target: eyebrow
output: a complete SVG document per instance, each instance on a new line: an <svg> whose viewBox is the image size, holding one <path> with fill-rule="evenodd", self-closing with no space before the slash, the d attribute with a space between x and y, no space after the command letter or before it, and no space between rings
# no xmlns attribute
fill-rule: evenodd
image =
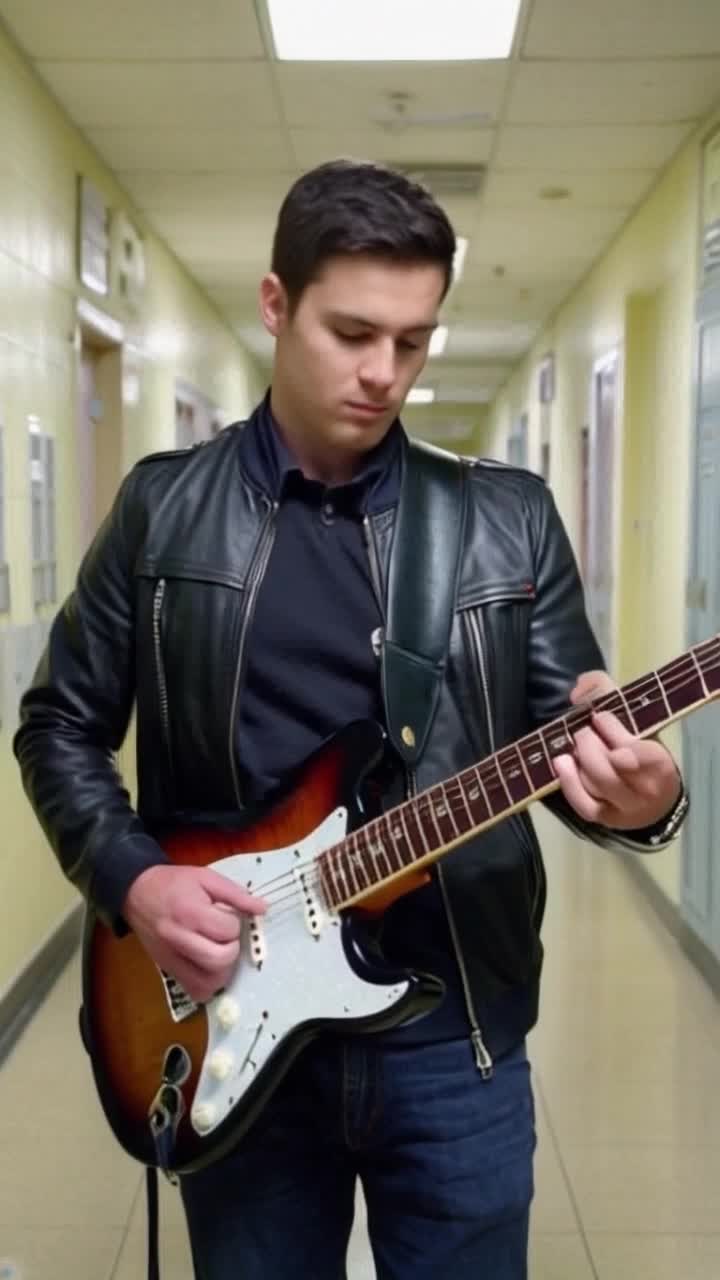
<svg viewBox="0 0 720 1280"><path fill-rule="evenodd" d="M367 329L377 329L381 327L367 317L363 317L343 312L330 312L328 318L334 322L344 323L358 326ZM429 324L419 324L407 326L401 331L405 333L433 333L437 327L437 323L431 323Z"/></svg>

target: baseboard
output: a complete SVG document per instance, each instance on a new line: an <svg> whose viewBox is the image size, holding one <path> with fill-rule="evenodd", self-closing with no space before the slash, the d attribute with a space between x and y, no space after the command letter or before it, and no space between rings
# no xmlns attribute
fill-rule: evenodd
<svg viewBox="0 0 720 1280"><path fill-rule="evenodd" d="M654 911L707 982L717 997L720 998L720 961L711 949L700 939L683 918L679 906L670 900L653 877L647 872L642 863L642 856L623 850L617 852L617 856Z"/></svg>
<svg viewBox="0 0 720 1280"><path fill-rule="evenodd" d="M84 909L82 902L73 905L66 915L10 985L0 995L0 1065L2 1063L28 1023L40 1006L78 947L82 933Z"/></svg>

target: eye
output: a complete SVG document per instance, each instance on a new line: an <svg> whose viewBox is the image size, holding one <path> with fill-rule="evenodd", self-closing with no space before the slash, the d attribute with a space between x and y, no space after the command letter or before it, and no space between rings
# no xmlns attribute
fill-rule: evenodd
<svg viewBox="0 0 720 1280"><path fill-rule="evenodd" d="M357 345L367 341L367 335L363 334L350 334L339 330L335 330L335 336L344 343Z"/></svg>
<svg viewBox="0 0 720 1280"><path fill-rule="evenodd" d="M398 346L401 350L408 351L417 351L421 349L420 344L414 343L407 340L399 340Z"/></svg>

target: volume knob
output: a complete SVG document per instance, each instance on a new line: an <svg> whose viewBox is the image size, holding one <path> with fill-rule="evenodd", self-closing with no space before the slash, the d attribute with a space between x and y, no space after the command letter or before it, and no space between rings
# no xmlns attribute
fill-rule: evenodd
<svg viewBox="0 0 720 1280"><path fill-rule="evenodd" d="M208 1132L215 1124L217 1113L217 1108L213 1103L207 1102L205 1103L199 1103L193 1107L191 1115L192 1121L194 1126L198 1132L203 1133Z"/></svg>
<svg viewBox="0 0 720 1280"><path fill-rule="evenodd" d="M213 1078L218 1081L223 1081L228 1077L232 1069L234 1062L234 1057L229 1051L222 1049L218 1049L211 1056L208 1062L209 1071Z"/></svg>
<svg viewBox="0 0 720 1280"><path fill-rule="evenodd" d="M223 996L219 1002L216 1011L216 1017L219 1024L223 1030L230 1030L238 1021L240 1014L240 1010L237 1001L229 996Z"/></svg>

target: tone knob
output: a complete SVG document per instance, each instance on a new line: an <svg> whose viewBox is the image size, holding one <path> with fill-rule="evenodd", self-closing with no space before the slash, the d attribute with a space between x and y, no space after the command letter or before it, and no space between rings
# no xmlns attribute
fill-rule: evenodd
<svg viewBox="0 0 720 1280"><path fill-rule="evenodd" d="M211 1056L208 1062L209 1071L213 1078L219 1081L225 1080L231 1072L234 1062L234 1057L229 1051L222 1049L217 1049Z"/></svg>
<svg viewBox="0 0 720 1280"><path fill-rule="evenodd" d="M193 1107L191 1115L193 1124L197 1131L201 1133L209 1131L215 1123L217 1114L217 1108L213 1103L207 1102L197 1104Z"/></svg>
<svg viewBox="0 0 720 1280"><path fill-rule="evenodd" d="M237 1023L240 1013L239 1007L236 1001L230 996L223 996L219 1002L216 1011L216 1017L219 1024L223 1030L229 1030Z"/></svg>

